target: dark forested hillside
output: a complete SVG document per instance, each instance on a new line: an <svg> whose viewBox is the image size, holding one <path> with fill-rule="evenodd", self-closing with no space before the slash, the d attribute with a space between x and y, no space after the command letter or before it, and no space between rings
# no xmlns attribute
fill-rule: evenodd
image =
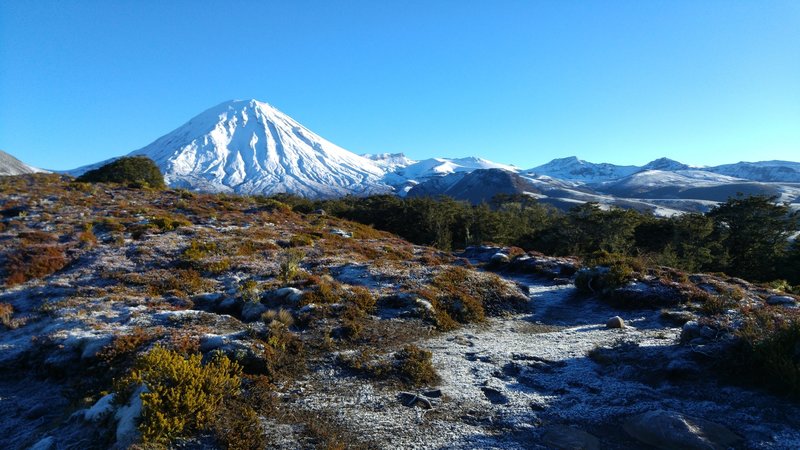
<svg viewBox="0 0 800 450"><path fill-rule="evenodd" d="M800 227L798 214L771 196L734 196L705 214L692 213L663 218L635 211L616 208L607 209L593 203L581 204L564 213L524 195L498 195L489 203L473 205L448 198L401 198L387 195L362 198L352 197L316 202L282 194L279 199L304 212L320 209L337 216L367 224L398 234L415 243L437 246L442 249L456 249L476 244L489 243L517 246L551 255L570 255L588 257L599 251L620 255L646 258L654 264L666 265L690 271L713 271L758 281L788 280L792 284L800 283L800 246L790 238Z"/></svg>

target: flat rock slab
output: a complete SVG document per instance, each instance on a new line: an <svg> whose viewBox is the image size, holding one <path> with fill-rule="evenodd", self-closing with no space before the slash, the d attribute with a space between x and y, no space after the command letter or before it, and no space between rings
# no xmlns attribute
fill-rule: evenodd
<svg viewBox="0 0 800 450"><path fill-rule="evenodd" d="M687 450L691 449L704 450L724 450L741 441L740 437L722 425L676 412L661 410L655 410L632 417L625 422L624 429L629 435L642 442L664 450Z"/></svg>

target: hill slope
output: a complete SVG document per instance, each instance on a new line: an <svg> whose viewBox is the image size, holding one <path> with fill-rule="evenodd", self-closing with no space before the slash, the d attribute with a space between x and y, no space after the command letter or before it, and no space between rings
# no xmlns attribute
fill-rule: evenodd
<svg viewBox="0 0 800 450"><path fill-rule="evenodd" d="M1 150L0 151L0 175L16 175L41 172L45 172L43 170L30 166L11 155Z"/></svg>

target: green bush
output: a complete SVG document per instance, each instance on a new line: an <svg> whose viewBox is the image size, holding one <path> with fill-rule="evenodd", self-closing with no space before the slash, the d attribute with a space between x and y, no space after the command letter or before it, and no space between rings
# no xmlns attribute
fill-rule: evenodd
<svg viewBox="0 0 800 450"><path fill-rule="evenodd" d="M347 368L372 379L387 380L393 379L407 386L418 386L431 385L440 381L440 377L433 366L431 360L433 354L429 351L421 349L415 345L410 344L395 353L393 358L388 358L368 348L363 349L351 355L340 355L338 361Z"/></svg>
<svg viewBox="0 0 800 450"><path fill-rule="evenodd" d="M636 274L644 269L644 265L641 260L617 254L600 251L587 258L587 265L592 267L579 270L574 283L577 289L583 292L608 296L616 289L624 286L635 278Z"/></svg>
<svg viewBox="0 0 800 450"><path fill-rule="evenodd" d="M288 249L279 255L278 260L279 266L278 277L284 284L288 284L297 274L300 268L300 264L305 256L305 254L302 250L296 249Z"/></svg>
<svg viewBox="0 0 800 450"><path fill-rule="evenodd" d="M178 353L157 345L137 360L130 374L117 382L115 391L118 398L127 398L136 387L143 384L147 390L140 395L143 409L139 429L145 444L167 444L175 438L196 430L201 430L211 424L226 398L239 395L241 370L239 366L220 353L215 354L209 364L201 365L202 355L194 354L186 358Z"/></svg>
<svg viewBox="0 0 800 450"><path fill-rule="evenodd" d="M787 393L796 398L800 398L800 314L796 311L787 311L785 307L779 309L767 307L745 312L745 320L743 326L736 332L743 344L745 357L742 366L750 375L752 379L779 391Z"/></svg>
<svg viewBox="0 0 800 450"><path fill-rule="evenodd" d="M169 231L173 231L180 227L185 226L191 226L192 224L190 221L182 217L158 216L151 219L150 223L154 225L163 232Z"/></svg>
<svg viewBox="0 0 800 450"><path fill-rule="evenodd" d="M110 182L131 184L137 186L148 186L154 188L164 188L165 185L163 176L156 164L149 158L141 156L135 156L133 157L122 157L99 168L89 171L76 179L80 182Z"/></svg>
<svg viewBox="0 0 800 450"><path fill-rule="evenodd" d="M396 369L399 376L410 384L416 386L431 384L438 382L440 378L432 364L431 360L432 354L430 351L424 350L414 345L406 345L403 349L395 354L395 358L397 362Z"/></svg>

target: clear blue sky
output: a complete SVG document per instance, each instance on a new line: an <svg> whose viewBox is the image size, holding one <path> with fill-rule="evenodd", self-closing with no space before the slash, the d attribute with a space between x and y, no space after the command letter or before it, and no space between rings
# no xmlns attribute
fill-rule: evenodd
<svg viewBox="0 0 800 450"><path fill-rule="evenodd" d="M633 0L629 1L246 1L87 1L1 0L0 5L0 148L36 166L63 170L127 153L146 145L208 108L229 99L255 98L273 104L325 138L354 152L403 152L414 158L475 155L528 168L559 157L575 155L593 162L640 164L664 155L693 165L772 159L800 160L800 1Z"/></svg>

